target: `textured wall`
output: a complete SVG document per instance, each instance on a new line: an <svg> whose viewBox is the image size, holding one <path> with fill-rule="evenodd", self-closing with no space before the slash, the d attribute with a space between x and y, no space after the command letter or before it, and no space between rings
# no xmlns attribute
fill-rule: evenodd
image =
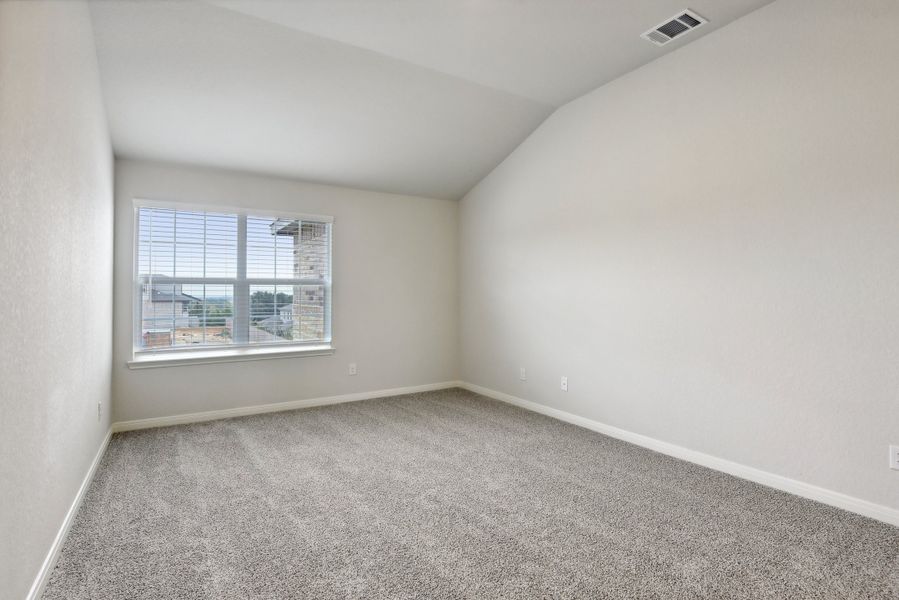
<svg viewBox="0 0 899 600"><path fill-rule="evenodd" d="M124 160L116 161L116 200L114 396L117 421L164 416L447 381L457 379L457 202L395 195L308 184L295 181L224 171ZM262 208L334 216L332 324L335 355L131 370L125 364L131 357L133 208L134 198L171 200L205 204ZM348 363L358 363L358 376L347 376Z"/></svg>
<svg viewBox="0 0 899 600"><path fill-rule="evenodd" d="M888 443L899 443L899 84L897 74L899 4L891 0L780 0L560 109L461 203L462 376L465 380L685 447L899 509L899 473L888 469ZM559 391L559 376L569 376L570 392ZM518 366L528 367L529 381L518 382Z"/></svg>
<svg viewBox="0 0 899 600"><path fill-rule="evenodd" d="M108 428L110 408L112 281L112 159L99 87L96 57L87 6L80 2L1 2L0 10L0 248L0 416L0 598L25 597ZM102 416L98 418L97 402L102 402Z"/></svg>

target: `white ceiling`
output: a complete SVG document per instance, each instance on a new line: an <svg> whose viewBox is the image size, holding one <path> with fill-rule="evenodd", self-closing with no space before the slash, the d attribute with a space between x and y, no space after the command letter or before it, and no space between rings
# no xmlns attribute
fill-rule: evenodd
<svg viewBox="0 0 899 600"><path fill-rule="evenodd" d="M93 0L92 10L102 77L114 148L118 155L249 170L368 189L445 198L459 198L515 148L556 107L771 1L763 0L661 0L221 0L169 2ZM638 35L687 6L710 20L710 25L659 49Z"/></svg>

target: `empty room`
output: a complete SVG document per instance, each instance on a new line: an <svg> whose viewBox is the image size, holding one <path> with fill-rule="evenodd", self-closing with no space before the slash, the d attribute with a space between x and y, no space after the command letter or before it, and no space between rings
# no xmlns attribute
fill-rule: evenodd
<svg viewBox="0 0 899 600"><path fill-rule="evenodd" d="M895 0L476 0L0 0L0 600L264 600L415 599L899 600L899 3Z"/></svg>

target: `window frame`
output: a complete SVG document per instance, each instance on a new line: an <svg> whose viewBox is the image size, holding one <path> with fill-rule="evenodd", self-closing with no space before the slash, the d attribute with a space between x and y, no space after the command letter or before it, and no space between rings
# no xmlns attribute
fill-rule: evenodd
<svg viewBox="0 0 899 600"><path fill-rule="evenodd" d="M131 359L126 363L130 369L140 368L306 356L317 356L334 354L332 342L333 256L334 217L262 208L246 208L224 204L214 205L165 200L135 198L132 202L132 258L131 291L132 318ZM254 342L244 339L231 344L218 346L143 348L137 344L142 334L142 286L147 283L139 270L139 211L143 208L155 208L179 211L208 212L237 215L237 270L234 278L212 277L166 277L166 284L181 285L232 285L234 332L248 330L250 319L250 286L280 286L323 285L323 340L307 341ZM328 224L328 267L324 278L247 278L247 217L297 220L324 223Z"/></svg>

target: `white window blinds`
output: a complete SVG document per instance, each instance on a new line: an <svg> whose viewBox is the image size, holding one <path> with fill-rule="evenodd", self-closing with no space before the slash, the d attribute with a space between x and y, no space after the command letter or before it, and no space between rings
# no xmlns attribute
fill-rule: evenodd
<svg viewBox="0 0 899 600"><path fill-rule="evenodd" d="M135 353L266 345L312 345L330 342L331 237L331 218L282 215L259 215L249 211L198 210L159 205L141 205L136 208L134 306L135 321L134 344Z"/></svg>

